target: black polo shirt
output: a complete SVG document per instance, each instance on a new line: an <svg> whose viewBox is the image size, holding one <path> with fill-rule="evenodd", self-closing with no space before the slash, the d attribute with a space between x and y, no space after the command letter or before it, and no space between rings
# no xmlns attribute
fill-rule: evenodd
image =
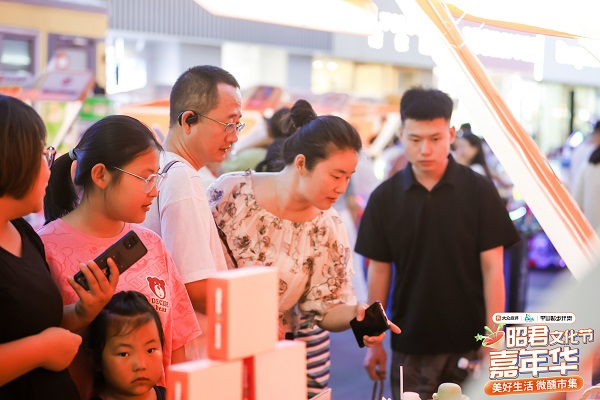
<svg viewBox="0 0 600 400"><path fill-rule="evenodd" d="M448 165L440 182L430 191L417 182L410 165L380 185L371 195L360 224L355 251L373 260L394 263L396 272L393 284L392 319L402 330L401 335L392 335L392 349L409 354L436 354L448 352L460 352L478 348L482 344L473 337L478 333L484 333L485 311L480 253L499 246L508 246L519 241L519 236L492 182L487 178L457 163L450 155Z"/></svg>

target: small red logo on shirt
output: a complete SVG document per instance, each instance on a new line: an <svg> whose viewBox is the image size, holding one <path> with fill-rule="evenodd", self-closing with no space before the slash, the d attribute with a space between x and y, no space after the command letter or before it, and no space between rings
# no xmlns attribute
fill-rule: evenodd
<svg viewBox="0 0 600 400"><path fill-rule="evenodd" d="M166 290L165 281L155 277L147 277L147 282L148 280L149 287L156 296L160 299L164 299L166 296Z"/></svg>

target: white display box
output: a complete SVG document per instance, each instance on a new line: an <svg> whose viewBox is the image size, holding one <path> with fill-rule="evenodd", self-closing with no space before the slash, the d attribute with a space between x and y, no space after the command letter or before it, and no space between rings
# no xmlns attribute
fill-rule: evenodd
<svg viewBox="0 0 600 400"><path fill-rule="evenodd" d="M306 400L307 396L306 351L305 342L284 340L277 342L274 350L254 355L244 360L244 400L264 400L268 399L277 400L281 399L290 400Z"/></svg>
<svg viewBox="0 0 600 400"><path fill-rule="evenodd" d="M242 389L243 365L241 360L227 362L205 359L172 365L167 369L167 400L224 399L238 400L242 398Z"/></svg>
<svg viewBox="0 0 600 400"><path fill-rule="evenodd" d="M207 314L208 324L207 328L208 354L209 358L217 360L228 360L241 359L274 349L278 339L278 323L279 283L276 269L271 267L260 267L256 266L230 270L218 273L207 279Z"/></svg>

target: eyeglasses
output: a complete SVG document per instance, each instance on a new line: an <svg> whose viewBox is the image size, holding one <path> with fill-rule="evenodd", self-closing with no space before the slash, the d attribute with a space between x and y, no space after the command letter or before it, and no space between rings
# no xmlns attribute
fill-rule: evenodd
<svg viewBox="0 0 600 400"><path fill-rule="evenodd" d="M243 130L246 124L244 122L236 123L233 122L227 123L222 122L212 118L200 113L193 111L197 114L202 117L206 118L210 120L218 123L224 126L225 126L225 133L229 134L233 134L234 132L238 134Z"/></svg>
<svg viewBox="0 0 600 400"><path fill-rule="evenodd" d="M127 174L135 177L145 182L144 189L144 193L150 193L155 186L159 192L164 183L164 178L166 178L166 174L156 173L157 174L152 174L146 178L144 178L136 174L129 172L117 167L111 167L113 168Z"/></svg>
<svg viewBox="0 0 600 400"><path fill-rule="evenodd" d="M56 155L56 149L52 146L48 147L42 151L42 155L46 162L47 162L48 168L51 168L54 162Z"/></svg>

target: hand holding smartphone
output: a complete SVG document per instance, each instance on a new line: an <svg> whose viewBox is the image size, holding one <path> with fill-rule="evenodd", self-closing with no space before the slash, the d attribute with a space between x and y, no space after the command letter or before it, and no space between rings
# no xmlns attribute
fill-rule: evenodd
<svg viewBox="0 0 600 400"><path fill-rule="evenodd" d="M379 301L376 301L365 310L364 320L360 321L355 318L350 321L350 325L352 329L358 344L361 348L365 346L363 339L363 336L379 336L390 328L387 317L382 305Z"/></svg>
<svg viewBox="0 0 600 400"><path fill-rule="evenodd" d="M147 253L147 249L142 242L137 234L133 231L130 231L93 260L104 273L107 278L110 273L107 262L108 258L112 258L121 274L130 267ZM82 287L89 291L89 285L83 273L80 271L75 274L73 279Z"/></svg>

